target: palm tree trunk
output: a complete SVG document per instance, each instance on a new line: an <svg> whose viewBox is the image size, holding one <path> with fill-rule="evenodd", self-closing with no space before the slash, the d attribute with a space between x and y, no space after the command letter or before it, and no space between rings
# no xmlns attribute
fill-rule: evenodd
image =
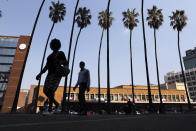
<svg viewBox="0 0 196 131"><path fill-rule="evenodd" d="M154 37L155 51L155 56L156 66L157 78L159 93L160 103L160 107L161 113L163 110L163 106L162 97L160 84L159 73L158 61L157 54L157 50L156 37L156 29L154 29Z"/></svg>
<svg viewBox="0 0 196 131"><path fill-rule="evenodd" d="M133 68L132 55L132 30L130 30L130 61L131 75L132 89L132 99L133 99L132 101L135 105L135 98L134 91L134 87L133 74Z"/></svg>
<svg viewBox="0 0 196 131"><path fill-rule="evenodd" d="M73 31L74 31L75 21L76 13L79 3L80 0L77 0L77 2L75 8L73 20L71 33L69 46L68 55L68 65L69 67L70 57L72 45ZM62 112L65 112L66 110L66 104L67 90L67 86L68 76L66 76L65 79L64 86L63 97L62 108Z"/></svg>
<svg viewBox="0 0 196 131"><path fill-rule="evenodd" d="M25 68L28 56L32 41L34 34L37 24L41 11L43 6L45 2L45 0L43 0L41 4L36 18L33 28L30 39L29 43L29 47L27 48L27 52L25 57L23 66L20 77L19 82L17 86L17 89L14 101L11 112L16 112L17 108L18 99L21 86L22 81Z"/></svg>
<svg viewBox="0 0 196 131"><path fill-rule="evenodd" d="M52 26L49 34L47 40L45 47L43 56L41 64L40 73L43 69L43 66L44 62L47 49L50 38L51 35L55 24L54 22ZM36 90L35 97L34 111L36 111L37 103L39 92L40 85L41 81L41 76L39 82L38 80L38 85Z"/></svg>
<svg viewBox="0 0 196 131"><path fill-rule="evenodd" d="M102 45L102 41L104 33L104 28L103 28L101 37L99 50L98 59L98 103L100 104L101 103L100 96L100 58Z"/></svg>
<svg viewBox="0 0 196 131"><path fill-rule="evenodd" d="M110 66L109 51L109 12L110 4L110 0L108 0L107 13L107 104L108 108L106 109L108 109L108 113L110 113Z"/></svg>
<svg viewBox="0 0 196 131"><path fill-rule="evenodd" d="M145 61L146 71L146 76L147 80L148 92L149 105L149 109L151 112L152 108L152 103L151 92L150 83L149 76L148 65L147 52L146 41L145 32L144 17L144 13L143 9L144 5L144 0L142 0L141 15L142 13L142 22L143 32L144 46Z"/></svg>
<svg viewBox="0 0 196 131"><path fill-rule="evenodd" d="M188 102L188 107L190 111L191 109L191 105L189 96L187 87L185 75L182 62L181 57L180 44L180 33L178 30L178 49L180 62L181 68L182 73L185 87L186 94Z"/></svg>
<svg viewBox="0 0 196 131"><path fill-rule="evenodd" d="M69 87L68 96L68 105L71 105L69 104L70 100L70 95L72 80L72 78L74 65L76 52L77 47L79 38L82 28L80 28L79 33L78 33L75 46L74 51L72 62L72 65L70 77Z"/></svg>

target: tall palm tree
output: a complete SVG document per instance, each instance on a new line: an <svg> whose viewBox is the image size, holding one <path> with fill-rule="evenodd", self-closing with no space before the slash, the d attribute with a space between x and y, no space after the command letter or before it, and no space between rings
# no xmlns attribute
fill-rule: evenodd
<svg viewBox="0 0 196 131"><path fill-rule="evenodd" d="M100 100L100 58L102 45L102 41L104 33L104 32L107 28L107 11L108 10L99 12L99 16L98 17L99 22L98 24L102 29L102 31L100 43L98 57L98 103L102 102ZM114 19L112 16L112 12L110 12L109 15L109 27L111 27L112 23L112 22Z"/></svg>
<svg viewBox="0 0 196 131"><path fill-rule="evenodd" d="M109 19L110 5L111 0L108 0L107 11L107 110L109 114L110 112L110 63L109 48Z"/></svg>
<svg viewBox="0 0 196 131"><path fill-rule="evenodd" d="M68 104L70 99L70 95L72 80L73 70L74 66L76 51L78 43L79 37L81 33L81 31L89 25L91 24L90 19L91 21L91 17L92 17L90 13L90 9L88 9L85 7L83 8L79 8L76 14L77 17L75 21L76 21L79 28L80 28L78 33L75 46L74 51L72 62L71 72L70 77L69 87L68 98Z"/></svg>
<svg viewBox="0 0 196 131"><path fill-rule="evenodd" d="M153 109L152 104L151 92L150 83L149 77L148 62L147 53L146 40L145 31L144 16L144 0L142 0L141 7L142 21L143 33L144 47L145 60L146 74L147 81L148 91L149 106L149 111L152 111L152 107Z"/></svg>
<svg viewBox="0 0 196 131"><path fill-rule="evenodd" d="M139 13L135 12L136 9L135 8L131 11L128 9L126 9L128 10L122 13L123 17L123 20L122 18L125 27L130 30L130 62L131 74L132 90L132 97L133 95L132 99L133 98L132 100L134 104L135 102L134 87L133 73L133 69L132 56L132 32L135 27L136 27L139 22L140 21L136 18L139 16Z"/></svg>
<svg viewBox="0 0 196 131"><path fill-rule="evenodd" d="M70 62L70 57L72 45L73 31L74 31L75 23L76 13L78 8L79 2L81 0L77 0L74 12L73 20L71 32L70 40L69 44L68 57L68 67ZM67 86L68 76L65 77L64 86L63 97L62 108L62 112L66 112L66 104L67 90Z"/></svg>
<svg viewBox="0 0 196 131"><path fill-rule="evenodd" d="M46 53L48 45L50 38L51 35L54 27L56 23L60 22L64 20L64 16L66 15L66 8L64 4L65 3L60 3L59 1L56 3L52 1L51 4L52 2L52 6L49 7L50 13L49 12L49 17L53 23L48 36L44 51L43 57L42 59L40 73L43 69L43 66ZM37 103L38 96L39 92L40 85L41 81L41 76L38 82L38 85L36 95L36 103ZM36 105L35 103L35 108L36 106L37 104Z"/></svg>
<svg viewBox="0 0 196 131"><path fill-rule="evenodd" d="M176 12L172 12L173 14L174 15L170 16L169 15L170 21L171 19L170 26L172 26L174 30L176 29L178 33L177 32L178 40L178 47L179 57L181 69L183 77L185 88L187 97L189 110L191 110L191 105L189 96L186 81L185 75L182 62L180 47L180 33L187 24L187 22L186 22L188 18L187 17L185 14L185 11L183 10L176 10Z"/></svg>
<svg viewBox="0 0 196 131"><path fill-rule="evenodd" d="M33 28L31 34L29 43L29 47L27 48L27 52L25 57L24 62L21 73L19 81L17 87L16 95L15 96L14 101L11 112L16 112L17 108L17 106L19 95L21 85L22 81L25 68L26 64L26 63L28 56L32 41L34 34L37 24L41 11L43 6L45 2L45 0L42 0L42 2L39 9L38 13L36 17L36 20L35 20Z"/></svg>
<svg viewBox="0 0 196 131"><path fill-rule="evenodd" d="M160 29L159 28L163 23L163 18L162 9L159 9L155 6L154 5L152 9L148 9L148 16L146 20L148 21L148 26L149 24L150 28L153 28L154 32L154 36L155 52L155 57L156 65L157 79L159 92L160 104L160 110L162 113L163 106L162 97L160 84L159 73L158 61L157 56L157 51L156 36L156 30Z"/></svg>
<svg viewBox="0 0 196 131"><path fill-rule="evenodd" d="M2 17L2 11L0 9L0 17Z"/></svg>

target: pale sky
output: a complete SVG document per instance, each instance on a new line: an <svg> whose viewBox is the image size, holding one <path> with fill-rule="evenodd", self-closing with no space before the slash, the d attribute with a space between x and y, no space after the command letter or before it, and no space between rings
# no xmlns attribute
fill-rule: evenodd
<svg viewBox="0 0 196 131"><path fill-rule="evenodd" d="M182 56L185 56L185 50L192 49L196 46L195 42L196 26L196 7L195 9L196 1L194 0L145 0L145 17L147 17L147 9L152 8L153 4L159 8L163 9L164 22L157 33L157 40L160 75L161 83L164 83L164 75L169 72L174 71L180 71L180 67L177 49L177 32L170 27L170 21L168 16L177 9L184 10L188 17L187 25L181 33L181 48ZM136 8L136 11L141 14L141 0L111 0L111 10L115 19L110 30L110 56L111 88L120 85L127 85L131 84L130 77L129 38L129 31L126 30L122 22L122 12L129 8L131 9ZM106 9L107 4L107 0L81 0L79 7L83 7L85 6L91 10L92 18L91 22L92 24L82 31L79 40L73 77L73 82L72 86L74 86L76 82L79 69L78 65L80 61L86 61L86 68L90 69L91 77L91 87L97 87L97 66L98 50L101 34L101 29L98 25L98 12ZM0 0L0 9L3 15L0 19L0 35L8 35L13 36L26 35L30 35L41 1L42 0ZM49 31L51 27L52 23L48 17L49 13L49 7L52 1L46 0L46 2L41 13L31 47L26 67L22 84L22 89L28 89L31 84L37 84L35 77L39 72L44 48ZM133 59L134 79L134 83L138 85L146 85L146 75L144 57L144 51L142 30L141 19L141 15L139 17L140 22L133 32L132 42L133 46ZM61 0L59 1L65 3L67 12L64 21L56 25L52 34L51 39L56 38L61 40L62 44L61 50L64 51L67 56L72 23L72 19L76 0ZM146 21L146 33L148 57L149 62L150 82L154 84L157 84L155 63L153 30L148 27ZM106 87L107 82L106 67L106 32L105 32L101 57L101 87ZM73 42L73 47L75 44L76 36L78 32L78 28L76 25L75 28ZM47 55L52 52L48 47ZM42 84L43 84L46 75L43 75ZM64 80L63 78L60 85L63 85Z"/></svg>

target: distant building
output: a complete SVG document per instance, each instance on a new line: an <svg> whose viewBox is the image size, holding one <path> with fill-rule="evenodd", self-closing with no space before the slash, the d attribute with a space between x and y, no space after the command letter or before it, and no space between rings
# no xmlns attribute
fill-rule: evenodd
<svg viewBox="0 0 196 131"><path fill-rule="evenodd" d="M184 65L186 70L189 69L196 68L196 47L193 49L188 50L186 51L186 55L187 56L183 57Z"/></svg>
<svg viewBox="0 0 196 131"><path fill-rule="evenodd" d="M185 77L187 82L188 90L191 100L192 98L195 102L196 98L196 68L191 68L193 69L189 69L185 70ZM180 83L184 82L183 77L181 72L170 72L166 74L164 78L166 83L169 85L176 83L182 82Z"/></svg>
<svg viewBox="0 0 196 131"><path fill-rule="evenodd" d="M128 99L132 100L133 96L132 95L132 86L125 85L121 85L123 86L120 86L113 88L110 89L111 103L127 103ZM177 88L175 89L169 89L161 90L161 91L163 98L163 102L166 103L186 103L186 94L184 89L182 88ZM148 103L148 91L147 86L142 86L137 85L139 86L135 86L135 102L138 103ZM98 102L98 88L91 88L89 93L86 92L85 97L86 101L89 102ZM158 87L156 86L151 86L151 92L153 103L159 103L159 96ZM47 98L43 92L43 86L40 86L39 94L38 99L38 106L43 106L44 102ZM55 99L60 103L61 103L63 96L63 91L64 87L60 86L57 90L55 95ZM70 99L72 102L77 102L78 100L78 95L79 91L77 87L76 91L73 91L73 88L71 88L71 92ZM107 102L107 89L105 88L101 88L101 101L103 102ZM36 86L37 85L32 85L29 93L33 91L33 89L37 89Z"/></svg>
<svg viewBox="0 0 196 131"><path fill-rule="evenodd" d="M29 90L27 89L21 89L20 92L17 106L17 109L19 109L26 106L28 103L27 104L28 100Z"/></svg>
<svg viewBox="0 0 196 131"><path fill-rule="evenodd" d="M24 62L25 56L26 58L27 49L29 48L29 44L30 36L0 36L0 112L3 113L7 113L11 111L14 101L16 95L16 91L19 90L19 80L21 76L21 73Z"/></svg>

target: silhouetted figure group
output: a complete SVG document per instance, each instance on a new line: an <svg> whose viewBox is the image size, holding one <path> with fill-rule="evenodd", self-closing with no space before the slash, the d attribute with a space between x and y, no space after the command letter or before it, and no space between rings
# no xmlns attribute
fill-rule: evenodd
<svg viewBox="0 0 196 131"><path fill-rule="evenodd" d="M59 51L61 47L61 43L60 40L56 39L53 39L50 44L50 47L53 52L47 57L47 62L45 66L41 72L36 76L37 81L38 80L42 77L40 76L47 71L48 71L48 73L45 80L43 91L48 98L49 101L46 101L45 105L49 103L48 112L48 113L52 113L52 105L55 104L55 109L58 109L59 107L59 103L55 100L54 95L55 97L55 91L56 91L63 76L67 76L69 73L68 62L65 55L62 51ZM84 115L86 115L86 107L85 96L84 94L86 89L89 93L90 87L90 74L89 70L85 69L85 64L84 62L80 62L80 66L81 70L79 73L78 80L76 86L74 87L74 91L79 85L79 96L78 94L79 103L80 107L79 114Z"/></svg>

